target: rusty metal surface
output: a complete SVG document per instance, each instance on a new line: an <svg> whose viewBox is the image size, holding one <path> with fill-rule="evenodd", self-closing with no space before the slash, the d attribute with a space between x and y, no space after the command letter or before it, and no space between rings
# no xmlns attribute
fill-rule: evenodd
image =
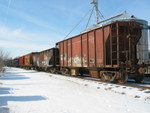
<svg viewBox="0 0 150 113"><path fill-rule="evenodd" d="M105 54L105 64L107 65L111 65L111 56L110 49L111 51L110 44L110 26L106 26L105 28L104 26L104 38L105 50L104 48Z"/></svg>
<svg viewBox="0 0 150 113"><path fill-rule="evenodd" d="M40 53L34 53L33 55L32 53L33 61L33 66L40 66L40 59L39 61L40 57Z"/></svg>
<svg viewBox="0 0 150 113"><path fill-rule="evenodd" d="M89 67L95 67L96 59L95 55L96 51L95 46L95 31L92 31L88 33L88 42L89 50L88 48L89 56Z"/></svg>
<svg viewBox="0 0 150 113"><path fill-rule="evenodd" d="M96 31L96 66L99 67L104 67L104 61L105 63L104 58L104 40L103 33L103 29L99 29L97 30Z"/></svg>
<svg viewBox="0 0 150 113"><path fill-rule="evenodd" d="M132 64L136 65L136 45L141 35L141 32L139 23L132 21L134 22L115 22L107 25L79 35L68 39L57 43L59 49L60 59L60 65L63 67L77 67L106 68L120 68L120 67L122 63L126 63L131 65Z"/></svg>
<svg viewBox="0 0 150 113"><path fill-rule="evenodd" d="M59 54L60 58L59 56L60 60L60 64L63 68L64 64L64 55L63 42L60 42L58 46L59 48Z"/></svg>
<svg viewBox="0 0 150 113"><path fill-rule="evenodd" d="M24 56L23 56L19 58L19 65L22 66L24 65Z"/></svg>
<svg viewBox="0 0 150 113"><path fill-rule="evenodd" d="M55 62L56 64L55 54L57 54L58 50L57 52L56 48L50 48L52 49L45 50L41 52L38 54L34 55L34 57L33 57L36 62L35 63L37 66L42 67L48 67L56 65Z"/></svg>
<svg viewBox="0 0 150 113"><path fill-rule="evenodd" d="M81 67L82 63L81 60L81 36L78 36L72 39L72 66L75 67Z"/></svg>
<svg viewBox="0 0 150 113"><path fill-rule="evenodd" d="M64 66L67 66L68 60L67 62L68 54L68 46L67 41L68 40L64 41L64 46L63 44L64 48L63 46L64 52Z"/></svg>
<svg viewBox="0 0 150 113"><path fill-rule="evenodd" d="M88 35L87 34L83 34L82 37L82 66L84 67L88 67L89 64L88 59Z"/></svg>
<svg viewBox="0 0 150 113"><path fill-rule="evenodd" d="M24 58L24 66L32 66L32 53L25 55Z"/></svg>
<svg viewBox="0 0 150 113"><path fill-rule="evenodd" d="M68 51L67 56L68 54L67 58L69 59L67 59L68 63L68 66L72 66L72 61L71 57L72 59L72 54L71 50L72 50L71 40L69 40L67 41Z"/></svg>
<svg viewBox="0 0 150 113"><path fill-rule="evenodd" d="M24 65L22 66L35 66L34 63L36 62L33 62L33 56L39 53L37 52L32 52L34 53L30 53L28 54L23 56L23 61Z"/></svg>
<svg viewBox="0 0 150 113"><path fill-rule="evenodd" d="M91 77L95 78L99 78L98 71L90 71L90 73Z"/></svg>

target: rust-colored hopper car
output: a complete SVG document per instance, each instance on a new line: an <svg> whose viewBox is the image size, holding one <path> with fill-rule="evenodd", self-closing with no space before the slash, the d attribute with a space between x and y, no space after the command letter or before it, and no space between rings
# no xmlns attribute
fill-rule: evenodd
<svg viewBox="0 0 150 113"><path fill-rule="evenodd" d="M133 78L138 82L142 80L143 80L144 68L138 64L137 54L136 47L139 40L141 36L141 30L140 23L133 21L116 21L101 27L99 27L81 34L65 40L61 41L56 44L59 50L60 57L60 65L62 73L69 73L72 75L76 75L80 74L82 75L86 73L90 74L93 77L100 78L105 81L112 81L116 80L120 83L124 83L127 81L128 77Z"/></svg>

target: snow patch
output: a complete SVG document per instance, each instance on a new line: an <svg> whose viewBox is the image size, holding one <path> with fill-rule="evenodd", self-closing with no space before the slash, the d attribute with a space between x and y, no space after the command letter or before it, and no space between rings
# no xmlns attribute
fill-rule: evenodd
<svg viewBox="0 0 150 113"><path fill-rule="evenodd" d="M99 89L109 91L116 93L117 93L130 96L136 98L137 98L137 97L145 100L149 100L150 96L150 90L148 89L136 88L125 86L120 85L116 84L105 83L101 82L86 80L78 78L70 77L68 75L68 77L60 75L50 74L51 77L53 77L64 80L67 80L77 84L90 87Z"/></svg>

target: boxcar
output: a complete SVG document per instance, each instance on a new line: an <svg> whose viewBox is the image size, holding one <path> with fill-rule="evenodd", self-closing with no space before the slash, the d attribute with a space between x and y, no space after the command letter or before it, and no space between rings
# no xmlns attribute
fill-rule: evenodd
<svg viewBox="0 0 150 113"><path fill-rule="evenodd" d="M102 80L107 81L112 81L116 80L120 83L124 83L127 81L128 77L133 78L138 82L142 80L143 80L144 69L140 66L138 64L137 54L136 50L136 46L141 36L141 31L140 24L134 21L120 21L122 22L117 21L106 25L86 32L68 39L61 41L56 44L59 50L60 59L60 64L61 70L63 74L68 73L72 75L76 75L80 74L83 75L84 73L88 73L93 77L101 77Z"/></svg>

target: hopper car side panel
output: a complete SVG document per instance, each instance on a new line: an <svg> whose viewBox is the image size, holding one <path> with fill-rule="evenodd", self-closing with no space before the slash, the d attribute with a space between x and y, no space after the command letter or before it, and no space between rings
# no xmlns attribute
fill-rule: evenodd
<svg viewBox="0 0 150 113"><path fill-rule="evenodd" d="M34 54L33 57L35 60L35 64L38 68L40 70L50 71L50 69L55 67L57 67L55 66L59 64L58 57L59 57L58 53L58 49L56 48L50 48L52 49L45 50L37 54Z"/></svg>
<svg viewBox="0 0 150 113"><path fill-rule="evenodd" d="M89 64L88 59L88 37L87 39L88 35L87 34L83 34L85 35L82 35L82 66L84 67L88 67Z"/></svg>
<svg viewBox="0 0 150 113"><path fill-rule="evenodd" d="M67 61L69 62L67 62L69 67L73 66L72 65L72 56L71 52L72 48L72 41L71 40L67 40L67 52L68 52L67 56L68 54L67 59L68 57Z"/></svg>
<svg viewBox="0 0 150 113"><path fill-rule="evenodd" d="M52 65L53 67L54 63L54 57L55 49L53 48L51 49L50 49L40 52L40 60L39 58L40 65L38 66L43 67L48 67Z"/></svg>
<svg viewBox="0 0 150 113"><path fill-rule="evenodd" d="M24 58L24 65L27 66L32 66L32 60L33 62L32 57L32 53L25 55Z"/></svg>
<svg viewBox="0 0 150 113"><path fill-rule="evenodd" d="M68 53L67 47L68 48L67 40L65 41L64 42L64 46L63 44L64 48L63 46L64 52L64 65L65 67L68 66L68 55L67 57Z"/></svg>
<svg viewBox="0 0 150 113"><path fill-rule="evenodd" d="M28 54L23 56L23 59L24 63L23 68L30 69L34 69L36 66L35 62L33 61L36 61L32 58L35 58L33 56L39 53L35 52L32 52L34 53L30 53Z"/></svg>
<svg viewBox="0 0 150 113"><path fill-rule="evenodd" d="M33 66L36 67L40 66L40 59L39 61L40 57L40 53L36 53L32 55L33 59Z"/></svg>
<svg viewBox="0 0 150 113"><path fill-rule="evenodd" d="M96 44L96 67L104 67L104 61L105 63L104 56L104 40L103 33L103 29L100 29L96 30L96 34L95 32L96 38L96 42L95 40Z"/></svg>
<svg viewBox="0 0 150 113"><path fill-rule="evenodd" d="M91 76L95 77L108 75L112 77L104 77L108 79L118 76L118 80L120 76L126 76L126 73L131 74L129 73L133 73L142 74L143 73L143 69L139 69L142 70L142 71L138 71L139 68L137 63L138 61L137 57L136 46L141 36L141 31L140 24L134 21L129 22L125 22L121 21L123 22L114 22L104 26L92 30L65 40L57 43L59 51L60 57L60 67L63 68L67 68L71 69L71 74L74 73L74 75L78 73L82 69L86 69L90 71Z"/></svg>
<svg viewBox="0 0 150 113"><path fill-rule="evenodd" d="M87 34L83 34L82 37L82 66L84 67L88 67L89 66L88 57L88 37L87 39L88 35Z"/></svg>
<svg viewBox="0 0 150 113"><path fill-rule="evenodd" d="M95 49L96 51L95 44L95 33L96 32L92 31L88 33L88 48L89 54L89 58L88 63L89 61L89 67L96 67L95 63L96 65L96 54Z"/></svg>
<svg viewBox="0 0 150 113"><path fill-rule="evenodd" d="M60 58L59 56L60 60L60 66L63 67L64 67L64 46L63 42L60 42L58 46L59 48L59 52Z"/></svg>
<svg viewBox="0 0 150 113"><path fill-rule="evenodd" d="M60 63L61 67L92 67L103 67L112 66L111 60L112 58L110 46L111 39L110 38L110 26L107 26L107 27L99 29L94 30L80 35L74 37L63 41L58 43L57 45L58 45L60 57Z"/></svg>
<svg viewBox="0 0 150 113"><path fill-rule="evenodd" d="M72 67L81 67L82 66L81 57L82 59L81 52L81 36L78 36L72 39L72 52L71 50L72 54Z"/></svg>

